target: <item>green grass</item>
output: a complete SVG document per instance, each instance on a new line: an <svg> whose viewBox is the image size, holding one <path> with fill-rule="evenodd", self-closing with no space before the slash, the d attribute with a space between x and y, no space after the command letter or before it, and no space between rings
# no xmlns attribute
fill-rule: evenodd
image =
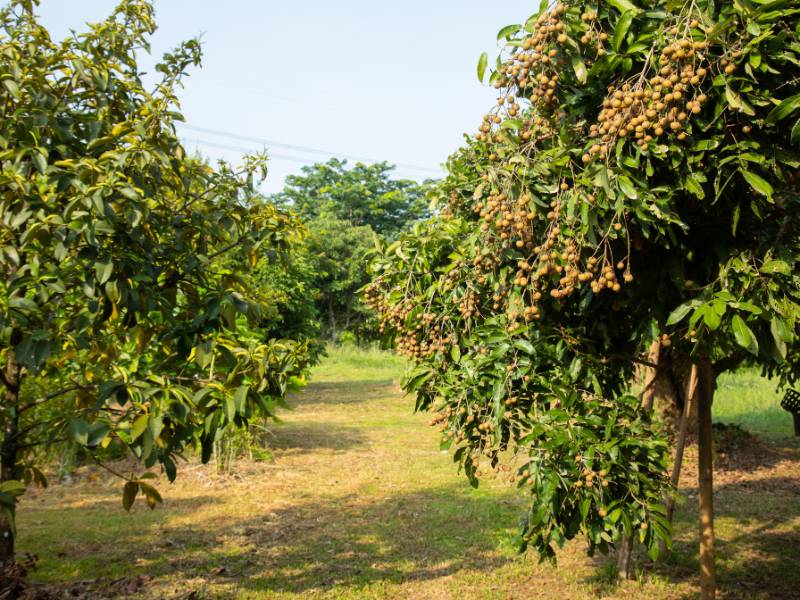
<svg viewBox="0 0 800 600"><path fill-rule="evenodd" d="M668 561L654 566L640 556L638 580L618 585L613 582L613 564L608 559L587 557L582 541L569 542L559 554L559 565L539 564L534 555L517 556L512 541L525 499L505 483L488 478L474 491L457 472L450 456L439 451L437 431L428 426L429 415L413 413L413 401L397 388L404 361L386 353L337 347L314 371L308 388L289 399L294 410L282 413L283 422L272 428L273 462L239 462L233 475L222 475L193 461L183 467L175 484L158 481L165 503L152 512L138 502L129 515L120 508L120 483L93 469L81 468L75 485L59 485L26 496L19 508L20 550L38 553L41 563L35 579L66 591L77 581L98 579L91 597L121 597L115 580L140 576L153 577L131 597L142 598L248 598L493 598L629 598L680 599L696 597L697 543L694 454L689 447L682 489L689 496L676 513L676 551ZM800 585L796 562L800 538L797 449L775 448L755 467L720 471L717 481L719 576L722 598L789 597ZM714 409L730 422L739 398L747 398L744 380L735 376L730 387L740 395L726 395ZM728 465L738 460L734 447L727 456Z"/></svg>
<svg viewBox="0 0 800 600"><path fill-rule="evenodd" d="M781 396L776 389L775 383L761 377L758 371L749 369L722 375L719 379L713 410L715 421L739 425L754 433L771 437L789 436L793 435L793 423L791 415L780 407Z"/></svg>

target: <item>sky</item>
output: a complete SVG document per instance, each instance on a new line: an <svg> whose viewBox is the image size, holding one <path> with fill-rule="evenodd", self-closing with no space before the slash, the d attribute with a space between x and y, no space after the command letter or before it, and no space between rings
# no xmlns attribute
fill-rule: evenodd
<svg viewBox="0 0 800 600"><path fill-rule="evenodd" d="M480 52L497 53L496 32L505 25L522 22L537 9L538 0L405 0L393 2L374 0L155 0L158 29L152 41L154 56L140 58L142 68L150 72L158 57L181 41L200 36L204 53L203 66L192 70L179 97L187 126L179 129L188 149L198 148L206 156L238 163L243 151L266 149L271 156L270 174L262 189L268 193L281 190L286 176L300 171L301 166L336 156L370 162L385 160L398 166L395 176L420 180L443 175L442 162L463 143L463 133L476 131L482 116L495 100L494 90L479 83L475 70ZM41 0L38 12L54 37L61 38L91 22L102 20L116 6L116 0Z"/></svg>

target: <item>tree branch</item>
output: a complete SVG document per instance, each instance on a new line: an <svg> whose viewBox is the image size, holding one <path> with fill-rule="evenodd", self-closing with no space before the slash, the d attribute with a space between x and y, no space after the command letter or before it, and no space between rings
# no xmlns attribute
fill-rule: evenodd
<svg viewBox="0 0 800 600"><path fill-rule="evenodd" d="M72 386L69 386L40 398L20 407L18 412L22 413L37 406L45 403L60 396L70 392L79 390L83 387L77 384L73 384Z"/></svg>

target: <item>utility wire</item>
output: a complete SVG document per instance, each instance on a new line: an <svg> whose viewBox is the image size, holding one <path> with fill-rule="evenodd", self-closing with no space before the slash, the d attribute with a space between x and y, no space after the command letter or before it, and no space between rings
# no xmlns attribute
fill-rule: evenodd
<svg viewBox="0 0 800 600"><path fill-rule="evenodd" d="M234 140L256 143L267 146L272 146L295 151L325 156L336 156L358 161L373 162L384 162L376 159L362 156L344 154L315 148L293 145L261 138L243 135L219 130L195 126L180 122L175 123L182 128L197 132L226 138ZM442 171L437 169L422 166L399 163L394 163L398 168L402 168L406 170L421 171L442 175ZM273 155L277 157L280 155Z"/></svg>
<svg viewBox="0 0 800 600"><path fill-rule="evenodd" d="M246 153L254 151L253 149L240 146L227 145L196 138L188 138L182 137L182 140L186 143L190 143L198 145L207 146L230 151ZM267 154L271 158L276 158L307 164L314 164L315 161L306 158L277 154L271 152Z"/></svg>
<svg viewBox="0 0 800 600"><path fill-rule="evenodd" d="M253 148L223 144L197 138L192 138L180 137L184 143L217 148L219 149L244 153L252 152ZM268 152L268 158L285 160L305 164L314 164L317 162L311 159ZM406 172L406 175L413 179L415 175ZM401 170L398 174L403 174Z"/></svg>

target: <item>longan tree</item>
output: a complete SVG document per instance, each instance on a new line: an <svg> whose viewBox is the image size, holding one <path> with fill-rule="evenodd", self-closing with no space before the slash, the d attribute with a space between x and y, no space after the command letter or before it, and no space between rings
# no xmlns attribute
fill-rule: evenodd
<svg viewBox="0 0 800 600"><path fill-rule="evenodd" d="M200 62L200 48L195 40L181 45L156 67L160 77L151 90L145 87L135 59L155 29L152 5L144 0L123 0L108 19L60 42L53 41L35 15L32 0L14 0L0 10L0 383L2 387L0 449L0 562L14 558L14 504L28 482L45 483L38 448L69 439L91 453L110 446L124 450L149 468L159 465L172 481L184 450L198 446L207 461L216 438L228 427L245 425L254 415L273 416L292 376L301 372L307 360L306 343L276 338L263 322L265 311L245 277L247 268L269 254L278 254L298 240L298 223L268 204L254 200L253 179L266 173L265 158L251 157L240 171L222 164L216 169L186 155L174 128L180 118L176 94L187 68ZM123 506L128 509L140 493L151 507L161 500L149 473L125 475Z"/></svg>
<svg viewBox="0 0 800 600"><path fill-rule="evenodd" d="M655 557L661 540L669 544L670 524L663 504L672 492L666 476L669 449L647 406L629 393L635 365L666 366L697 409L700 435L701 578L704 597L714 597L711 447L711 404L717 375L744 364L757 364L785 384L796 379L800 281L793 272L798 253L797 145L800 138L800 11L794 2L639 1L609 0L547 4L523 24L503 28L498 37L506 46L489 78L501 96L463 148L448 160L449 175L437 190L443 212L385 249L373 265L374 280L365 293L401 352L412 360L403 386L417 395L417 408L434 411L443 442L473 484L492 471L511 477L532 500L520 532L521 547L533 546L544 557L554 556L554 547L582 532L592 550L606 551L635 532ZM662 347L657 365L644 358L655 340ZM477 66L483 80L489 61L483 54Z"/></svg>

